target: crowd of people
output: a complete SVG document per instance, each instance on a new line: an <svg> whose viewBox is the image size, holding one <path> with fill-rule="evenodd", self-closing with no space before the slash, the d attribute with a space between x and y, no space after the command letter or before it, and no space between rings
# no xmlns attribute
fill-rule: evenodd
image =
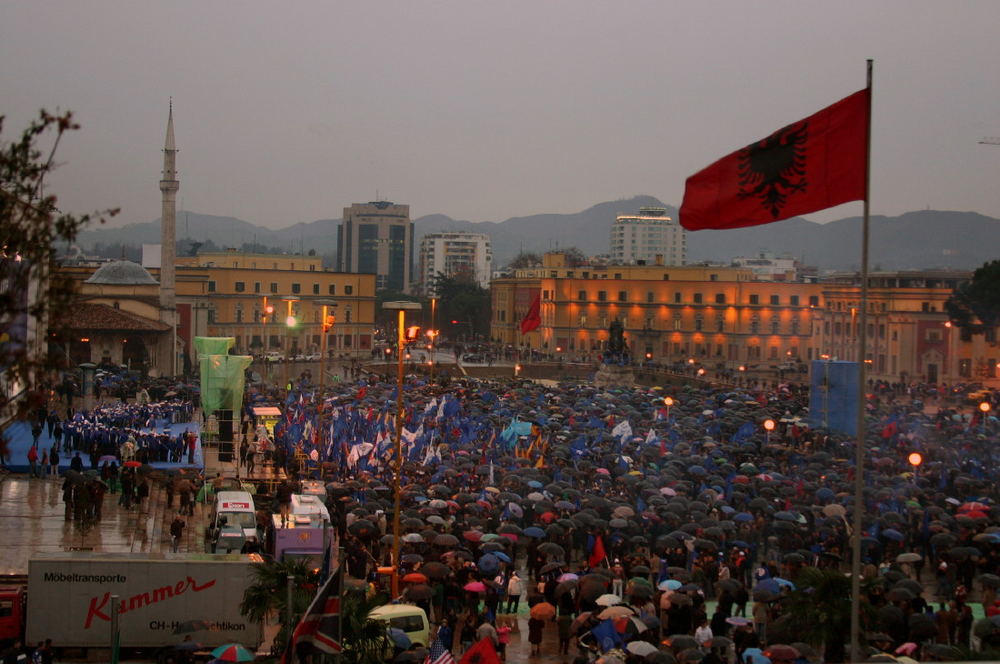
<svg viewBox="0 0 1000 664"><path fill-rule="evenodd" d="M842 658L850 615L834 638L803 634L796 619L823 583L842 587L850 567L855 443L850 436L809 425L807 389L788 384L746 387L694 383L654 388L475 380L430 381L410 375L404 388L402 451L404 600L423 605L443 630L444 647L461 653L467 624L509 626L513 598L527 597L529 641L534 645L548 629L584 656L619 656L628 662L653 648L665 658L753 662L782 661L781 653L795 652L793 659ZM954 659L968 649L998 644L1000 565L997 422L947 388L885 384L868 395L863 548L866 646L893 658ZM301 381L290 393L269 442L282 452L290 476L324 478L352 577L381 582L377 570L390 564L396 412L395 384L370 377L318 394ZM250 408L268 398L251 390L246 399Z"/></svg>

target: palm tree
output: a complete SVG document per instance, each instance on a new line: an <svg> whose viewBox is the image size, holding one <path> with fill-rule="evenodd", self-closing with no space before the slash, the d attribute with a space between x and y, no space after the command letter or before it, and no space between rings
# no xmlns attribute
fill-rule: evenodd
<svg viewBox="0 0 1000 664"><path fill-rule="evenodd" d="M828 662L843 662L845 658L845 639L849 636L851 628L851 584L849 578L838 570L804 567L795 578L796 588L782 602L782 626L788 633L796 635L798 639L813 646L824 648L824 660Z"/></svg>
<svg viewBox="0 0 1000 664"><path fill-rule="evenodd" d="M383 661L389 644L385 622L368 617L372 610L386 603L387 596L383 595L366 595L364 589L354 589L345 589L341 615L341 632L343 641L345 661L357 664L376 664Z"/></svg>
<svg viewBox="0 0 1000 664"><path fill-rule="evenodd" d="M240 607L240 613L253 622L259 623L272 616L279 616L281 626L272 646L272 653L283 652L291 632L315 595L318 588L319 574L309 569L304 561L289 560L285 561L269 560L252 566L255 580L245 591ZM289 575L293 578L292 603L292 623L288 622L287 589Z"/></svg>

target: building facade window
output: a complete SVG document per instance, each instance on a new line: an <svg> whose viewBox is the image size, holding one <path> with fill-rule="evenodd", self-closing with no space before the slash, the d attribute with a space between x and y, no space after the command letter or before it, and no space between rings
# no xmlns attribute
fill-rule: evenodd
<svg viewBox="0 0 1000 664"><path fill-rule="evenodd" d="M752 305L758 305L759 303L759 295L757 294L750 294L749 297L749 304Z"/></svg>
<svg viewBox="0 0 1000 664"><path fill-rule="evenodd" d="M240 293L245 292L245 282L241 281L234 282L234 288L235 292Z"/></svg>
<svg viewBox="0 0 1000 664"><path fill-rule="evenodd" d="M273 295L274 294L278 293L278 283L274 282L270 282L270 291Z"/></svg>
<svg viewBox="0 0 1000 664"><path fill-rule="evenodd" d="M291 288L292 294L300 294L301 292L301 284L297 283L292 283Z"/></svg>

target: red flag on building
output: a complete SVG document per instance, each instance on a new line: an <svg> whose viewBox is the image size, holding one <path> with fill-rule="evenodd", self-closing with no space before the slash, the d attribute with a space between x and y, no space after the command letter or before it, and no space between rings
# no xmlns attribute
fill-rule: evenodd
<svg viewBox="0 0 1000 664"><path fill-rule="evenodd" d="M593 548L588 558L588 563L591 568L597 567L607 556L603 541L603 536L598 535L593 539L595 539Z"/></svg>
<svg viewBox="0 0 1000 664"><path fill-rule="evenodd" d="M540 308L540 293L537 293L527 313L520 324L521 333L525 334L536 329L541 325Z"/></svg>
<svg viewBox="0 0 1000 664"><path fill-rule="evenodd" d="M481 640L466 651L459 662L459 664L502 664L491 638L487 637Z"/></svg>
<svg viewBox="0 0 1000 664"><path fill-rule="evenodd" d="M869 89L864 89L804 119L782 128L765 138L727 155L687 179L684 197L679 216L681 225L688 230L727 229L770 223L865 198L869 111Z"/></svg>
<svg viewBox="0 0 1000 664"><path fill-rule="evenodd" d="M315 649L328 654L342 653L341 634L340 601L342 577L342 566L338 566L320 589L295 629L282 659L283 664L290 661L295 661L294 656L297 647L303 643L310 643Z"/></svg>

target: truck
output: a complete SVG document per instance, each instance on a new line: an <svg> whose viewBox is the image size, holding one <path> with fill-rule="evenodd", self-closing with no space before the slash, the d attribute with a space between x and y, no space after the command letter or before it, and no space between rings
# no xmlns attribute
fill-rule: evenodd
<svg viewBox="0 0 1000 664"><path fill-rule="evenodd" d="M238 610L245 591L254 581L252 564L263 560L257 555L216 555L212 554L54 552L36 554L29 560L26 642L35 643L48 638L58 639L60 647L109 647L113 596L117 596L120 642L122 648L147 648L174 645L183 638L180 633L191 630L195 640L207 647L237 642L254 649L261 641L261 626L243 617Z"/></svg>
<svg viewBox="0 0 1000 664"><path fill-rule="evenodd" d="M293 494L291 501L291 518L283 523L279 514L273 516L273 531L272 553L276 560L300 559L305 561L310 568L320 568L330 539L334 537L334 532L330 527L330 518L327 508L318 496L310 494Z"/></svg>
<svg viewBox="0 0 1000 664"><path fill-rule="evenodd" d="M242 552L246 549L256 551L260 541L260 535L257 526L256 508L252 495L245 491L219 491L215 496L213 505L205 534L206 553L225 553Z"/></svg>

